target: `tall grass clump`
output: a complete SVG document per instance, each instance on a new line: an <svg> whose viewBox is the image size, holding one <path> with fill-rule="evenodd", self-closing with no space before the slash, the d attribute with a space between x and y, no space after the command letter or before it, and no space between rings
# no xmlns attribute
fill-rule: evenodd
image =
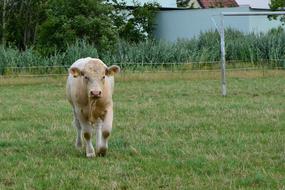
<svg viewBox="0 0 285 190"><path fill-rule="evenodd" d="M181 39L174 42L176 43L157 40L150 40L134 44L127 43L122 41L117 44L116 51L111 53L103 54L101 56L106 62L123 64L132 63L144 64L151 63L174 63L176 64L188 62L197 62L201 63L206 62L216 62L220 60L220 38L218 32L214 31L207 31L209 32L202 33L197 37L189 40ZM283 29L274 29L266 33L253 33L245 34L239 31L232 29L226 29L226 59L254 63L263 62L261 61L268 60L274 62L277 60L285 59L285 48L283 44L285 44L285 33Z"/></svg>
<svg viewBox="0 0 285 190"><path fill-rule="evenodd" d="M5 72L5 68L8 67L18 67L20 68L33 66L44 65L46 61L46 59L42 57L42 56L32 49L27 49L26 51L22 52L19 51L13 48L4 48L2 45L0 48L0 74L2 74Z"/></svg>
<svg viewBox="0 0 285 190"><path fill-rule="evenodd" d="M278 64L273 66L283 66L282 63L285 58L285 31L281 28L273 29L266 33L256 33L244 34L240 32L233 30L227 30L226 37L226 53L227 51L226 60L237 60L254 63L262 62L266 61L270 64Z"/></svg>
<svg viewBox="0 0 285 190"><path fill-rule="evenodd" d="M76 60L83 57L98 57L97 49L93 46L89 44L84 41L78 41L73 44L67 47L66 51L62 52L56 52L52 55L48 56L44 56L42 55L32 48L28 49L25 51L19 51L13 48L9 47L4 48L2 45L0 48L0 74L4 74L6 72L10 72L6 68L11 68L14 70L21 69L21 70L25 69L29 69L30 73L30 67L38 67L36 66L45 67L60 66L67 67ZM49 71L50 73L50 68Z"/></svg>
<svg viewBox="0 0 285 190"><path fill-rule="evenodd" d="M122 40L116 44L116 47L110 51L98 52L94 45L89 44L83 40L77 40L74 44L68 45L66 50L62 52L57 52L48 56L41 55L38 51L32 48L22 52L10 47L0 47L0 74L4 74L7 67L14 67L21 68L35 66L65 66L67 67L79 58L86 57L98 57L108 64L118 64L125 67L137 65L142 66L150 64L153 65L161 65L165 63L170 63L176 65L183 63L217 63L220 59L220 38L218 32L214 31L210 31L202 33L196 37L189 40L184 39L180 39L175 42L170 42L159 40L148 40L137 43L129 43ZM246 34L233 29L227 29L225 33L226 57L227 61L234 60L249 63L254 65L258 65L262 64L271 67L285 67L285 31L281 28L273 29L266 33L252 33Z"/></svg>
<svg viewBox="0 0 285 190"><path fill-rule="evenodd" d="M201 34L198 38L194 38L189 40L184 39L180 39L175 42L176 43L159 40L149 40L137 43L128 43L124 41L119 42L116 46L116 51L108 54L102 55L105 61L115 63L137 63L139 64L146 63L144 64L155 63L161 64L166 63L172 63L176 64L188 62L207 62L219 60L219 51L215 51L219 46L219 42L218 33L214 32L201 33Z"/></svg>
<svg viewBox="0 0 285 190"><path fill-rule="evenodd" d="M191 59L191 53L189 49L185 47L190 43L186 43L183 41L179 41L175 43L168 42L164 41L150 40L146 41L132 44L122 41L117 44L116 51L111 54L109 53L101 56L108 62L117 63L139 63L137 64L146 63L178 63L185 62Z"/></svg>

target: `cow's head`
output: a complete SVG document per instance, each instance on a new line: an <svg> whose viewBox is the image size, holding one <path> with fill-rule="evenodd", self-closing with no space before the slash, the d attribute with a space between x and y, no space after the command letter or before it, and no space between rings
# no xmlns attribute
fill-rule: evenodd
<svg viewBox="0 0 285 190"><path fill-rule="evenodd" d="M93 98L96 99L102 97L103 87L104 89L105 77L107 76L111 76L119 72L120 72L120 67L116 65L111 65L113 66L108 67L99 59L93 59L86 63L83 69L79 69L78 67L74 67L70 68L70 72L73 77L81 77L81 79L86 85L87 93L89 98Z"/></svg>

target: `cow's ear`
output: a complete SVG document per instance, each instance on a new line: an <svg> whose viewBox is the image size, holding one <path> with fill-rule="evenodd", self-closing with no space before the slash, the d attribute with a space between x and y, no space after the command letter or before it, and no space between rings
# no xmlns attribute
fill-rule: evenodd
<svg viewBox="0 0 285 190"><path fill-rule="evenodd" d="M120 72L120 67L116 65L113 65L107 68L106 69L106 75L108 76L112 76Z"/></svg>
<svg viewBox="0 0 285 190"><path fill-rule="evenodd" d="M80 69L76 67L72 67L72 69L71 67L69 71L72 76L76 78L77 77L82 75L83 74L81 70Z"/></svg>

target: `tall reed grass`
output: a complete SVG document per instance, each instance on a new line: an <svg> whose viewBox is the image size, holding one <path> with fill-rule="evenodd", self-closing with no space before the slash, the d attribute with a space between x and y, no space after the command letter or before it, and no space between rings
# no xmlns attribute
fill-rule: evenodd
<svg viewBox="0 0 285 190"><path fill-rule="evenodd" d="M48 57L40 54L32 48L22 52L12 48L8 48L0 47L0 75L8 72L6 68L16 67L17 68L22 68L34 66L69 66L77 59L83 57L98 57L108 64L118 64L124 67L152 64L152 65L190 63L217 63L220 59L220 47L219 34L214 31L209 31L201 34L197 37L190 40L185 40L181 39L174 43L164 41L150 40L134 44L128 43L124 41L120 41L116 46L115 51L98 53L95 47L83 41L77 41L75 44L69 45L65 52L57 52ZM226 60L236 60L253 64L258 64L262 63L271 67L285 67L285 31L282 29L274 29L266 33L253 33L247 34L231 29L226 29Z"/></svg>

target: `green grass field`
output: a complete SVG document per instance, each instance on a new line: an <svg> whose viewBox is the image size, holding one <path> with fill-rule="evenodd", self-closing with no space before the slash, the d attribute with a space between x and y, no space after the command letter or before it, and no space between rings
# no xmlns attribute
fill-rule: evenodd
<svg viewBox="0 0 285 190"><path fill-rule="evenodd" d="M228 89L229 95L225 97L220 97L220 90L219 73L202 72L198 73L168 73L122 74L117 80L114 97L115 105L114 127L109 146L109 151L106 157L87 159L83 151L76 150L74 145L76 132L71 125L72 119L71 108L65 98L65 81L64 77L52 78L0 78L0 189L68 189L140 189L144 190L155 189L285 189L285 71L263 72L229 72Z"/></svg>

